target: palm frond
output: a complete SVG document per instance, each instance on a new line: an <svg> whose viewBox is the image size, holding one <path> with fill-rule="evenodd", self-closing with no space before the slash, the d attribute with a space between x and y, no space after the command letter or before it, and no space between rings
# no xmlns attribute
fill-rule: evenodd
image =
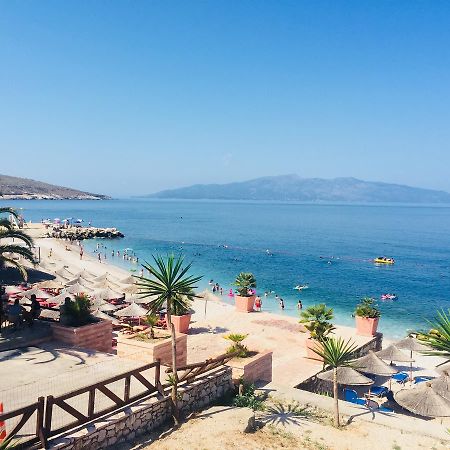
<svg viewBox="0 0 450 450"><path fill-rule="evenodd" d="M9 230L0 230L0 239L17 239L25 243L28 247L32 247L34 242L33 243L33 239L24 232L19 230L7 229Z"/></svg>
<svg viewBox="0 0 450 450"><path fill-rule="evenodd" d="M340 337L338 338L330 338L316 346L312 351L324 359L324 365L328 368L349 367L353 366L351 361L354 357L354 353L357 348L357 344L350 339L347 341Z"/></svg>
<svg viewBox="0 0 450 450"><path fill-rule="evenodd" d="M426 333L420 333L417 338L420 340L433 349L434 350L426 350L421 353L431 356L439 356L450 359L450 310L446 311L443 309L437 312L436 318L432 321L428 321L431 327L430 331Z"/></svg>
<svg viewBox="0 0 450 450"><path fill-rule="evenodd" d="M0 214L9 214L13 215L16 219L19 219L19 215L14 208L8 207L0 207Z"/></svg>
<svg viewBox="0 0 450 450"><path fill-rule="evenodd" d="M31 262L35 264L35 260L33 252L29 248L22 246L14 244L3 244L1 245L0 246L0 260L6 253L10 253L19 255Z"/></svg>
<svg viewBox="0 0 450 450"><path fill-rule="evenodd" d="M19 262L11 258L7 257L3 255L0 255L0 267L6 265L8 265L16 267L20 273L25 282L28 278L28 274L26 268Z"/></svg>

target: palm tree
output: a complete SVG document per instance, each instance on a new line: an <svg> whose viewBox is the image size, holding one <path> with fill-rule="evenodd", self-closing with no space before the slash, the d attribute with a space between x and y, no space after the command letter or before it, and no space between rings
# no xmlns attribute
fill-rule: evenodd
<svg viewBox="0 0 450 450"><path fill-rule="evenodd" d="M15 254L20 256L34 264L35 260L32 250L33 242L32 238L22 231L14 229L12 224L6 217L0 217L0 242L5 239L9 240L13 239L17 239L26 245L22 245L9 242L4 244L0 244L0 269L4 268L7 265L11 265L17 268L25 280L27 280L27 271L23 265L8 254ZM13 208L2 207L0 210L0 214L10 214L17 218L19 217L17 213Z"/></svg>
<svg viewBox="0 0 450 450"><path fill-rule="evenodd" d="M437 316L434 321L430 321L431 328L428 333L420 333L417 338L432 349L431 351L423 351L424 354L432 356L439 356L450 360L450 308L446 313L443 308L441 311L437 311Z"/></svg>
<svg viewBox="0 0 450 450"><path fill-rule="evenodd" d="M192 265L188 264L183 267L184 261L183 257L176 258L170 254L166 259L159 255L153 256L154 266L147 263L142 265L150 274L150 278L142 277L138 277L137 285L141 287L141 292L143 297L154 297L149 303L151 312L158 312L166 303L167 311L167 324L171 333L172 355L172 369L173 377L171 397L172 399L172 411L175 424L179 424L178 410L177 405L177 390L178 380L176 358L176 339L175 330L171 319L174 309L174 304L182 302L191 301L197 297L193 291L197 286L194 285L203 277L187 275Z"/></svg>
<svg viewBox="0 0 450 450"><path fill-rule="evenodd" d="M340 425L339 416L338 391L337 369L340 367L351 367L352 364L353 354L357 348L357 345L349 339L348 341L345 341L341 338L335 338L331 337L322 342L322 347L313 349L315 353L323 358L325 369L333 369L333 395L335 403L334 408L334 425L337 429Z"/></svg>
<svg viewBox="0 0 450 450"><path fill-rule="evenodd" d="M309 307L301 313L301 318L300 323L305 324L305 327L310 333L311 338L319 342L324 342L327 338L327 337L335 328L330 322L333 318L333 309L326 307L326 305L322 303L322 304L313 305Z"/></svg>

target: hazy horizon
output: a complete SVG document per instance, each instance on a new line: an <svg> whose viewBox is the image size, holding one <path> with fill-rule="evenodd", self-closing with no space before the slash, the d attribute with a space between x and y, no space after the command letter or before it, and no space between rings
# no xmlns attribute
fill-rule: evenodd
<svg viewBox="0 0 450 450"><path fill-rule="evenodd" d="M305 178L355 177L363 180L385 182L450 192L449 164L450 120L450 3L438 0L434 2L389 1L336 3L331 1L229 2L124 2L118 0L106 3L48 1L42 2L3 2L0 18L0 53L3 69L0 73L0 147L2 151L2 173L113 196L138 195L195 184L226 183L294 172Z"/></svg>

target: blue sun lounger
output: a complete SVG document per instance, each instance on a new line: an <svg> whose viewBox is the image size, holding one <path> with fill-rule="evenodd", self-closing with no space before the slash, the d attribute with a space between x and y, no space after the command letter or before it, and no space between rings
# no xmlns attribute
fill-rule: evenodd
<svg viewBox="0 0 450 450"><path fill-rule="evenodd" d="M386 396L389 391L389 389L385 386L380 386L374 385L370 387L370 394L378 397L382 397Z"/></svg>
<svg viewBox="0 0 450 450"><path fill-rule="evenodd" d="M356 391L346 388L344 390L344 400L352 403L362 405L366 405L367 402L365 398L359 398Z"/></svg>
<svg viewBox="0 0 450 450"><path fill-rule="evenodd" d="M392 375L391 378L401 384L405 384L408 379L409 379L409 375L405 372L399 372L399 373Z"/></svg>

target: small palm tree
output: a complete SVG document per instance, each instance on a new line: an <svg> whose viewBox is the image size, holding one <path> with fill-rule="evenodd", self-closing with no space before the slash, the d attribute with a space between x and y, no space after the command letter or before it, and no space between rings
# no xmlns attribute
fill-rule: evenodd
<svg viewBox="0 0 450 450"><path fill-rule="evenodd" d="M351 367L352 363L353 355L358 346L350 340L345 341L341 338L329 338L322 342L322 348L312 349L316 354L323 358L325 369L333 369L333 396L335 401L334 410L334 426L338 428L340 426L338 396L338 390L337 369L340 367Z"/></svg>
<svg viewBox="0 0 450 450"><path fill-rule="evenodd" d="M418 334L418 339L433 349L431 350L426 350L422 352L426 355L433 356L439 356L450 360L450 308L448 311L442 310L437 312L437 317L432 321L430 321L431 328L428 333L422 333Z"/></svg>
<svg viewBox="0 0 450 450"><path fill-rule="evenodd" d="M172 355L172 371L174 379L172 386L172 411L175 424L179 424L179 420L177 404L177 390L178 380L176 358L177 353L176 348L176 339L175 330L171 318L174 311L174 302L186 301L187 300L192 301L196 296L193 290L198 286L194 285L203 277L187 275L192 265L190 264L183 266L184 262L183 256L176 258L170 254L166 259L159 255L153 256L154 266L147 263L142 265L150 274L150 278L144 277L136 277L138 280L137 285L141 287L141 291L142 297L149 297L153 299L149 302L150 307L150 311L154 313L160 310L166 303L167 311L167 324L171 333Z"/></svg>
<svg viewBox="0 0 450 450"><path fill-rule="evenodd" d="M320 342L324 342L327 338L327 337L335 328L330 322L333 318L333 308L327 308L325 304L317 304L309 307L301 313L301 318L300 323L304 324L306 329L310 332L311 338Z"/></svg>
<svg viewBox="0 0 450 450"><path fill-rule="evenodd" d="M253 274L249 273L241 272L236 278L234 285L236 286L240 296L241 296L245 297L249 295L248 293L249 289L252 289L256 288L256 280Z"/></svg>
<svg viewBox="0 0 450 450"><path fill-rule="evenodd" d="M24 280L27 280L27 272L24 266L10 255L18 255L31 262L34 264L35 260L32 250L33 242L32 238L22 231L14 229L10 221L4 217L0 217L0 270L9 265L16 267L21 274ZM0 210L0 214L10 214L17 218L19 217L16 211L11 208L2 207ZM13 240L14 238L20 241L25 245L21 245L10 242L5 243L1 243L2 240Z"/></svg>
<svg viewBox="0 0 450 450"><path fill-rule="evenodd" d="M248 334L231 333L223 338L229 340L234 343L225 351L228 353L236 353L236 356L240 358L244 358L248 356L249 352L248 348L241 342L246 338L247 338Z"/></svg>
<svg viewBox="0 0 450 450"><path fill-rule="evenodd" d="M158 315L157 315L153 313L148 313L145 319L145 322L149 325L150 329L150 335L151 339L155 339L154 328L154 327L157 323L159 319Z"/></svg>

